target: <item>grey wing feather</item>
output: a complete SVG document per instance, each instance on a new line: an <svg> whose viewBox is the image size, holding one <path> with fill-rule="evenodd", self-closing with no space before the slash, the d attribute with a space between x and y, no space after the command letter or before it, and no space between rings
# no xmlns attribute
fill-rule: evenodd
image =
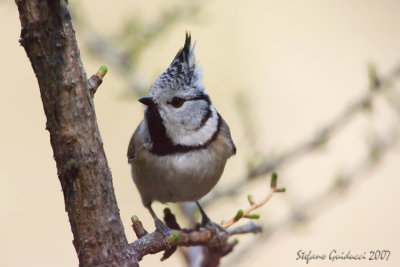
<svg viewBox="0 0 400 267"><path fill-rule="evenodd" d="M145 126L145 122L143 121L142 121L133 134L129 143L127 154L128 159L128 163L131 164L133 163L135 158L140 151L146 147L147 140L144 136L148 136L147 129Z"/></svg>
<svg viewBox="0 0 400 267"><path fill-rule="evenodd" d="M137 152L137 150L140 146L140 143L138 148L138 144L135 144L138 142L137 138L138 139L139 130L143 122L136 128L136 129L131 138L129 144L127 154L128 159L128 163L131 164L133 163Z"/></svg>
<svg viewBox="0 0 400 267"><path fill-rule="evenodd" d="M231 155L235 155L237 151L237 149L235 145L231 136L230 129L228 125L224 119L223 119L221 115L220 117L222 120L221 133L227 140L229 144L231 151Z"/></svg>
<svg viewBox="0 0 400 267"><path fill-rule="evenodd" d="M128 161L129 164L132 164L134 160L135 156L135 136L137 129L134 134L132 136L130 140L127 153Z"/></svg>

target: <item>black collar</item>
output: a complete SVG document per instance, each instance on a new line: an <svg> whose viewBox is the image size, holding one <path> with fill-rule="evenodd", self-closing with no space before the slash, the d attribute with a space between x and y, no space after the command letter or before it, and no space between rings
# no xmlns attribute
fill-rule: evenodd
<svg viewBox="0 0 400 267"><path fill-rule="evenodd" d="M145 115L152 143L152 147L151 152L159 156L171 155L174 154L185 153L196 150L205 149L214 141L215 141L219 132L222 124L222 119L217 112L218 120L217 129L208 141L201 145L196 145L190 146L175 144L173 142L167 135L166 130L161 117L156 107L150 107L146 110Z"/></svg>

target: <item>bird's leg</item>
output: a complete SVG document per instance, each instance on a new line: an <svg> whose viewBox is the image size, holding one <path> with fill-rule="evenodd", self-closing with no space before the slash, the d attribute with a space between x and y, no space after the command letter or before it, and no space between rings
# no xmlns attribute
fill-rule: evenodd
<svg viewBox="0 0 400 267"><path fill-rule="evenodd" d="M213 228L217 228L221 231L225 231L225 229L220 225L216 224L213 222L211 220L205 212L204 210L198 201L196 201L196 203L199 209L202 216L201 226L205 226L204 227L213 225Z"/></svg>
<svg viewBox="0 0 400 267"><path fill-rule="evenodd" d="M221 250L220 237L218 233L218 230L226 232L224 228L221 226L211 221L198 201L196 201L196 203L199 209L202 216L201 226L205 227L211 230L211 231L216 238L218 245L218 246Z"/></svg>
<svg viewBox="0 0 400 267"><path fill-rule="evenodd" d="M170 230L165 223L158 218L153 210L151 206L151 204L150 204L145 207L149 210L149 211L154 220L156 228L159 232L161 232L164 237L166 237L170 236L171 232Z"/></svg>
<svg viewBox="0 0 400 267"><path fill-rule="evenodd" d="M194 202L196 203L199 209L202 216L201 226L205 226L211 222L210 218L207 215L202 207L198 201Z"/></svg>

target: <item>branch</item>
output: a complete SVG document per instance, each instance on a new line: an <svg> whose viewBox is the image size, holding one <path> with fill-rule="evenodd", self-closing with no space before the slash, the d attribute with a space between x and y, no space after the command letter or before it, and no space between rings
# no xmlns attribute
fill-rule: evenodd
<svg viewBox="0 0 400 267"><path fill-rule="evenodd" d="M132 226L138 238L137 240L130 244L131 248L136 251L136 260L139 261L146 255L168 250L175 246L183 246L187 247L194 246L204 246L204 249L209 256L204 257L208 264L204 263L204 267L209 265L216 266L215 264L219 263L220 258L226 255L233 250L233 247L238 243L237 238L228 243L229 237L240 234L259 233L262 231L262 227L251 222L242 226L230 229L227 231L219 231L216 237L212 231L204 228L197 230L191 229L173 230L171 234L168 238L164 238L162 234L156 230L152 233L148 234L140 221L136 216L132 216ZM163 256L162 260L166 258Z"/></svg>
<svg viewBox="0 0 400 267"><path fill-rule="evenodd" d="M88 81L88 86L89 86L88 90L90 93L92 97L93 97L97 90L100 85L102 84L104 76L106 75L107 71L107 67L105 66L101 66L97 72L96 74L92 75L90 79Z"/></svg>
<svg viewBox="0 0 400 267"><path fill-rule="evenodd" d="M270 200L274 193L284 192L287 190L284 188L277 188L277 179L278 177L276 173L273 173L271 179L270 191L262 201L258 203L255 202L253 196L251 195L248 196L248 200L251 206L247 209L244 212L242 209L238 211L236 215L230 220L224 223L223 224L222 226L226 229L228 228L238 221L243 218L255 219L259 219L260 215L258 214L252 214L253 211L261 207L265 204Z"/></svg>

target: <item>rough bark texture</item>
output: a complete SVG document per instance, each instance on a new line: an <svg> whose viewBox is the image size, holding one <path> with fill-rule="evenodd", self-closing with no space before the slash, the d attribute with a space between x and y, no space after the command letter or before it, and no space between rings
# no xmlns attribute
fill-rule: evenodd
<svg viewBox="0 0 400 267"><path fill-rule="evenodd" d="M65 207L68 214L74 238L73 242L79 258L80 266L136 266L135 253L129 248L120 217L112 183L111 175L104 152L101 138L98 129L86 74L82 65L69 12L66 1L60 0L16 0L20 16L22 29L20 42L25 49L36 75L39 85L44 109L47 119L46 127L50 133L50 137L58 172L65 200Z"/></svg>

